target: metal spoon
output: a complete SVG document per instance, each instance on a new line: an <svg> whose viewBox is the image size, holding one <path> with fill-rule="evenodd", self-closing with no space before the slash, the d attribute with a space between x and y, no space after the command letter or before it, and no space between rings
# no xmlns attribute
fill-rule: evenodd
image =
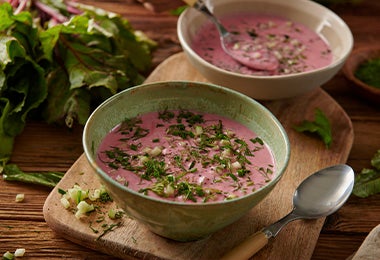
<svg viewBox="0 0 380 260"><path fill-rule="evenodd" d="M256 233L249 237L221 258L223 260L232 260L247 259L256 253L268 243L269 238L275 237L284 226L293 220L302 219L314 219L330 215L336 211L346 202L352 191L354 183L354 172L351 167L342 164L323 169L313 174L304 180L295 191L293 199L293 210L286 216L280 220Z"/></svg>
<svg viewBox="0 0 380 260"><path fill-rule="evenodd" d="M279 66L279 62L277 58L273 55L262 45L256 45L251 42L246 40L244 41L231 34L211 12L202 0L183 0L185 3L206 15L215 25L220 35L221 44L223 49L227 54L240 63L250 68L257 70L273 71Z"/></svg>

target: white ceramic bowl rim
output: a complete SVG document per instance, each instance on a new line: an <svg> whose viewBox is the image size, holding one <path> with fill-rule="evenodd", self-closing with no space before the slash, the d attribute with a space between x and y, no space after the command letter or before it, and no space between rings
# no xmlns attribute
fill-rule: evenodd
<svg viewBox="0 0 380 260"><path fill-rule="evenodd" d="M341 18L335 13L326 7L320 4L313 1L307 0L297 0L303 2L307 2L311 5L310 7L320 8L323 9L341 25L346 31L348 37L346 40L347 46L347 50L344 55L335 60L328 65L320 68L309 71L304 72L281 75L266 76L260 75L252 75L242 74L222 69L206 61L197 54L191 47L185 39L183 33L181 29L181 25L187 14L192 9L188 8L180 15L177 24L177 28L178 36L180 41L187 50L201 62L206 66L210 67L222 73L236 76L244 78L250 78L273 79L283 79L297 77L301 77L305 75L310 75L331 69L341 62L342 59L346 59L349 55L353 47L354 41L353 36L349 28L342 18Z"/></svg>
<svg viewBox="0 0 380 260"><path fill-rule="evenodd" d="M148 196L128 188L115 180L111 177L98 166L93 157L93 147L89 147L86 145L87 141L87 133L90 129L89 123L97 112L105 107L120 95L125 95L125 93L132 92L141 88L164 83L166 82L156 82L152 83L143 84L129 88L118 93L106 100L95 109L90 116L87 121L84 128L82 142L85 154L93 169L105 179L109 183L116 186L120 189L145 199L167 204L172 204L189 207L195 207L207 205L216 205L233 203L239 200L241 200L254 195L264 189L268 186L276 184L281 178L289 162L290 154L290 143L285 130L276 117L266 108L258 102L251 98L234 90L233 90L220 86L209 83L191 82L193 83L207 85L233 94L239 96L239 98L247 100L254 103L258 106L262 108L263 112L273 120L282 134L286 145L286 158L283 160L286 162L280 172L269 182L261 188L256 190L253 192L235 199L214 202L200 203L193 203L172 201ZM190 81L171 81L171 83L186 83Z"/></svg>

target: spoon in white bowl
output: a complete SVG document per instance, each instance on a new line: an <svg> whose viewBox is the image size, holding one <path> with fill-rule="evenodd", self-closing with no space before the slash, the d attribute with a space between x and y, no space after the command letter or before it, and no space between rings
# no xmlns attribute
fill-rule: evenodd
<svg viewBox="0 0 380 260"><path fill-rule="evenodd" d="M187 4L192 7L204 14L215 24L220 35L221 44L224 51L230 56L238 62L245 66L255 70L272 71L278 68L279 62L277 58L266 48L262 45L257 45L252 41L242 40L238 38L233 34L229 32L213 14L202 0L182 0Z"/></svg>
<svg viewBox="0 0 380 260"><path fill-rule="evenodd" d="M293 220L302 219L315 219L327 216L338 210L346 201L349 197L352 191L354 183L354 172L351 167L344 164L339 164L318 171L307 178L302 182L296 190L293 197L293 210L283 218L273 224L250 236L237 246L235 247L221 258L223 260L237 260L248 259L266 245L270 237L275 237L284 226Z"/></svg>

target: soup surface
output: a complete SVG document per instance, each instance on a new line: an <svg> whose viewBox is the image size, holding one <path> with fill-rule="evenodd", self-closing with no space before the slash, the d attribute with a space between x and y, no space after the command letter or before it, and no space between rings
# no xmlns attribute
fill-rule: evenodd
<svg viewBox="0 0 380 260"><path fill-rule="evenodd" d="M260 60L260 49L268 52L273 55L278 61L279 66L273 70L255 70L247 67L237 62L224 52L221 46L218 32L214 24L208 22L203 25L195 36L192 43L192 49L202 58L212 64L220 68L230 71L242 74L263 76L278 75L283 75L304 72L324 67L328 65L332 62L333 56L328 44L316 33L305 25L277 16L248 13L242 13L221 17L221 21L229 31L241 40L242 44L234 44L236 48L245 55L256 57Z"/></svg>
<svg viewBox="0 0 380 260"><path fill-rule="evenodd" d="M167 110L160 112L151 112L135 118L126 119L114 128L103 140L99 147L97 163L108 174L115 180L135 191L151 196L179 202L209 202L233 199L248 194L260 188L272 179L275 168L273 156L268 146L251 130L235 121L215 114L206 114L185 110Z"/></svg>

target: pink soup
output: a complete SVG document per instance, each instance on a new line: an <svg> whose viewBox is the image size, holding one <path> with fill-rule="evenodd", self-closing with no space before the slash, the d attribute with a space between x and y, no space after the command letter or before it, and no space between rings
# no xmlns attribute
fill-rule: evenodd
<svg viewBox="0 0 380 260"><path fill-rule="evenodd" d="M275 56L279 64L278 68L272 71L263 71L251 69L239 63L226 54L221 47L219 35L214 24L208 22L200 28L191 45L193 50L201 57L208 62L220 68L233 72L242 74L263 76L278 75L284 75L309 71L324 67L330 64L333 58L329 45L316 33L304 25L281 17L269 15L246 13L222 17L221 21L230 32L240 39L247 46L235 46L241 50L247 50L245 55L255 55L255 48L260 49L265 49Z"/></svg>
<svg viewBox="0 0 380 260"><path fill-rule="evenodd" d="M275 168L274 159L270 149L257 135L246 127L233 120L213 114L206 114L185 110L167 110L160 112L151 112L138 117L125 120L106 135L99 148L97 162L104 171L115 180L133 190L149 196L180 202L212 202L233 199L246 195L264 186L273 177Z"/></svg>

